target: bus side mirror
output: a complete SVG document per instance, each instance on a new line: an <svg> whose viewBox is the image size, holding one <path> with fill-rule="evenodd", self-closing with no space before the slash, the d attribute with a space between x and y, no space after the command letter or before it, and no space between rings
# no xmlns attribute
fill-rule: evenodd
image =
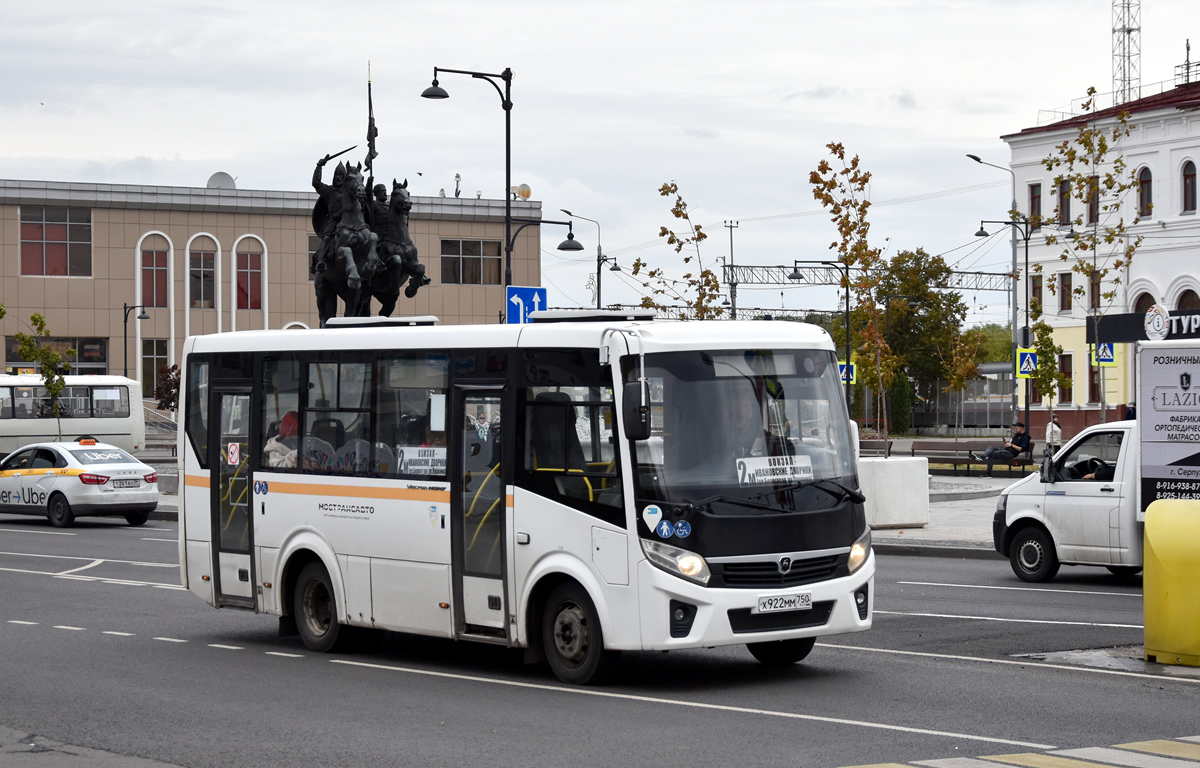
<svg viewBox="0 0 1200 768"><path fill-rule="evenodd" d="M650 401L648 384L644 385L640 382L625 382L623 390L622 419L626 439L634 440L647 440L651 435Z"/></svg>
<svg viewBox="0 0 1200 768"><path fill-rule="evenodd" d="M1040 479L1042 483L1050 484L1054 483L1054 468L1053 459L1048 456L1043 458L1040 468Z"/></svg>

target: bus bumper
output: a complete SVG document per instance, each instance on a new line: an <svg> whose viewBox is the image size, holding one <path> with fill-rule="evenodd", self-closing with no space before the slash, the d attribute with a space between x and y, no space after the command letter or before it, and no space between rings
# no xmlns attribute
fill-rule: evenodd
<svg viewBox="0 0 1200 768"><path fill-rule="evenodd" d="M684 580L659 569L644 560L639 563L640 606L643 650L665 650L710 647L833 635L864 631L871 628L875 597L874 586L875 558L873 550L861 568L849 576L782 589L753 589L708 588ZM805 592L811 593L812 609L764 613L753 613L761 597L789 596Z"/></svg>

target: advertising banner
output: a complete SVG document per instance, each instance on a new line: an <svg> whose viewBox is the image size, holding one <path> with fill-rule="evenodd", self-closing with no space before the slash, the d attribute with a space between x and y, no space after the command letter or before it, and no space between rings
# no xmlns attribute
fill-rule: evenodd
<svg viewBox="0 0 1200 768"><path fill-rule="evenodd" d="M1141 455L1139 494L1139 520L1144 519L1144 513L1149 504L1158 499L1200 499L1200 342L1143 342L1138 344L1138 413Z"/></svg>

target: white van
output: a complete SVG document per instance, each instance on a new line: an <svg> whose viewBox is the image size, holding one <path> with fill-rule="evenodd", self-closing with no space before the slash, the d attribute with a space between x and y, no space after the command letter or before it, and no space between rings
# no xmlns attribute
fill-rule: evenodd
<svg viewBox="0 0 1200 768"><path fill-rule="evenodd" d="M1091 426L1065 444L1052 458L1044 459L1040 471L1007 487L999 500L993 523L994 546L999 553L1009 558L1015 575L1026 582L1043 582L1054 578L1061 564L1103 566L1117 576L1133 576L1142 569L1142 526L1137 516L1138 449L1137 421L1122 421Z"/></svg>

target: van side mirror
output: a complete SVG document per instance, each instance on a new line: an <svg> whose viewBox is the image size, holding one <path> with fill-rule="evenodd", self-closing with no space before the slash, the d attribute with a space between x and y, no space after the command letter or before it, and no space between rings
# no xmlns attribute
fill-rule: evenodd
<svg viewBox="0 0 1200 768"><path fill-rule="evenodd" d="M623 387L622 422L626 438L632 440L647 440L651 435L651 426L649 386L637 381L625 383Z"/></svg>
<svg viewBox="0 0 1200 768"><path fill-rule="evenodd" d="M1055 480L1054 473L1054 463L1052 458L1048 456L1043 458L1040 468L1040 479L1042 483L1052 484Z"/></svg>

